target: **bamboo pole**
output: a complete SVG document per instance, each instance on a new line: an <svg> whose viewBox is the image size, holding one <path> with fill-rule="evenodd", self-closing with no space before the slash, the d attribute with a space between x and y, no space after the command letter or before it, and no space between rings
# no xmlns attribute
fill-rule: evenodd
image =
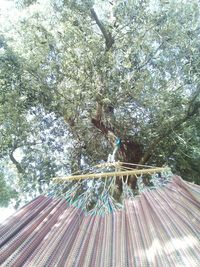
<svg viewBox="0 0 200 267"><path fill-rule="evenodd" d="M124 171L118 171L105 173L90 173L82 175L76 175L64 177L56 177L52 180L57 182L62 181L74 180L89 179L106 178L114 176L115 177L133 175L151 174L153 173L165 171L170 170L170 168L168 167L155 167L157 168L145 169L139 169Z"/></svg>

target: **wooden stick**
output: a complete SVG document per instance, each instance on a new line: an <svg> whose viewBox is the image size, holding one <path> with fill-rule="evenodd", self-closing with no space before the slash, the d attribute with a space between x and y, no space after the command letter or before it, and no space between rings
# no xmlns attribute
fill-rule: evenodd
<svg viewBox="0 0 200 267"><path fill-rule="evenodd" d="M170 170L170 168L168 167L157 167L155 168L148 169L144 169L138 170L140 169L129 171L109 172L107 173L92 173L81 175L63 177L57 177L52 180L57 182L62 181L75 180L88 179L105 178L111 177L114 176L114 177L119 176L135 175L148 174Z"/></svg>

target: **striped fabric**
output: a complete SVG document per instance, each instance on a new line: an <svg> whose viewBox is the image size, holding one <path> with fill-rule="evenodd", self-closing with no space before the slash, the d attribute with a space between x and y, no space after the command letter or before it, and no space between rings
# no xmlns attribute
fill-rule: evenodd
<svg viewBox="0 0 200 267"><path fill-rule="evenodd" d="M67 205L66 201L62 199L55 199L48 197L40 196L24 207L0 226L0 266L19 267L46 267L50 266L55 267L83 267L129 267L138 266L145 267L157 266L160 267L200 267L200 187L183 181L180 177L175 176L172 181L165 187L143 193L138 197L134 199L127 199L124 204L124 208L103 216L93 216L84 214L80 209Z"/></svg>

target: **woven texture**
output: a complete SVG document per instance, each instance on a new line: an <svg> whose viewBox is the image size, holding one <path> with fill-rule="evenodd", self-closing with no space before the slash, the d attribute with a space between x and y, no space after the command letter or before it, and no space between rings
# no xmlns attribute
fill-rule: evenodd
<svg viewBox="0 0 200 267"><path fill-rule="evenodd" d="M0 225L0 266L19 267L25 266L34 267L52 266L67 267L129 267L138 266L145 267L157 266L160 267L200 267L200 187L189 183L184 182L181 178L176 176L168 185L163 188L142 193L137 199L127 199L124 204L124 208L113 213L107 214L103 216L93 216L85 215L80 209L67 205L66 201L43 196L37 198L17 212L4 223Z"/></svg>

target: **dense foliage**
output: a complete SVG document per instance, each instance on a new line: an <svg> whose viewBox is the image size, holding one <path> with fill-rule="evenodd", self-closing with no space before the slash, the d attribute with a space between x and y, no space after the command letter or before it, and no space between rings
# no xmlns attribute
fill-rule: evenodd
<svg viewBox="0 0 200 267"><path fill-rule="evenodd" d="M112 153L117 138L121 138L121 145L116 158L126 162L161 165L166 164L185 179L199 183L200 161L200 122L199 118L200 98L200 40L200 26L199 1L160 1L133 0L101 1L61 0L29 1L17 1L16 18L6 22L2 27L0 34L0 162L3 175L0 176L0 185L6 193L6 205L9 197L19 204L22 199L22 195L28 198L42 192L53 176L60 174L66 174L107 159L109 153Z"/></svg>

